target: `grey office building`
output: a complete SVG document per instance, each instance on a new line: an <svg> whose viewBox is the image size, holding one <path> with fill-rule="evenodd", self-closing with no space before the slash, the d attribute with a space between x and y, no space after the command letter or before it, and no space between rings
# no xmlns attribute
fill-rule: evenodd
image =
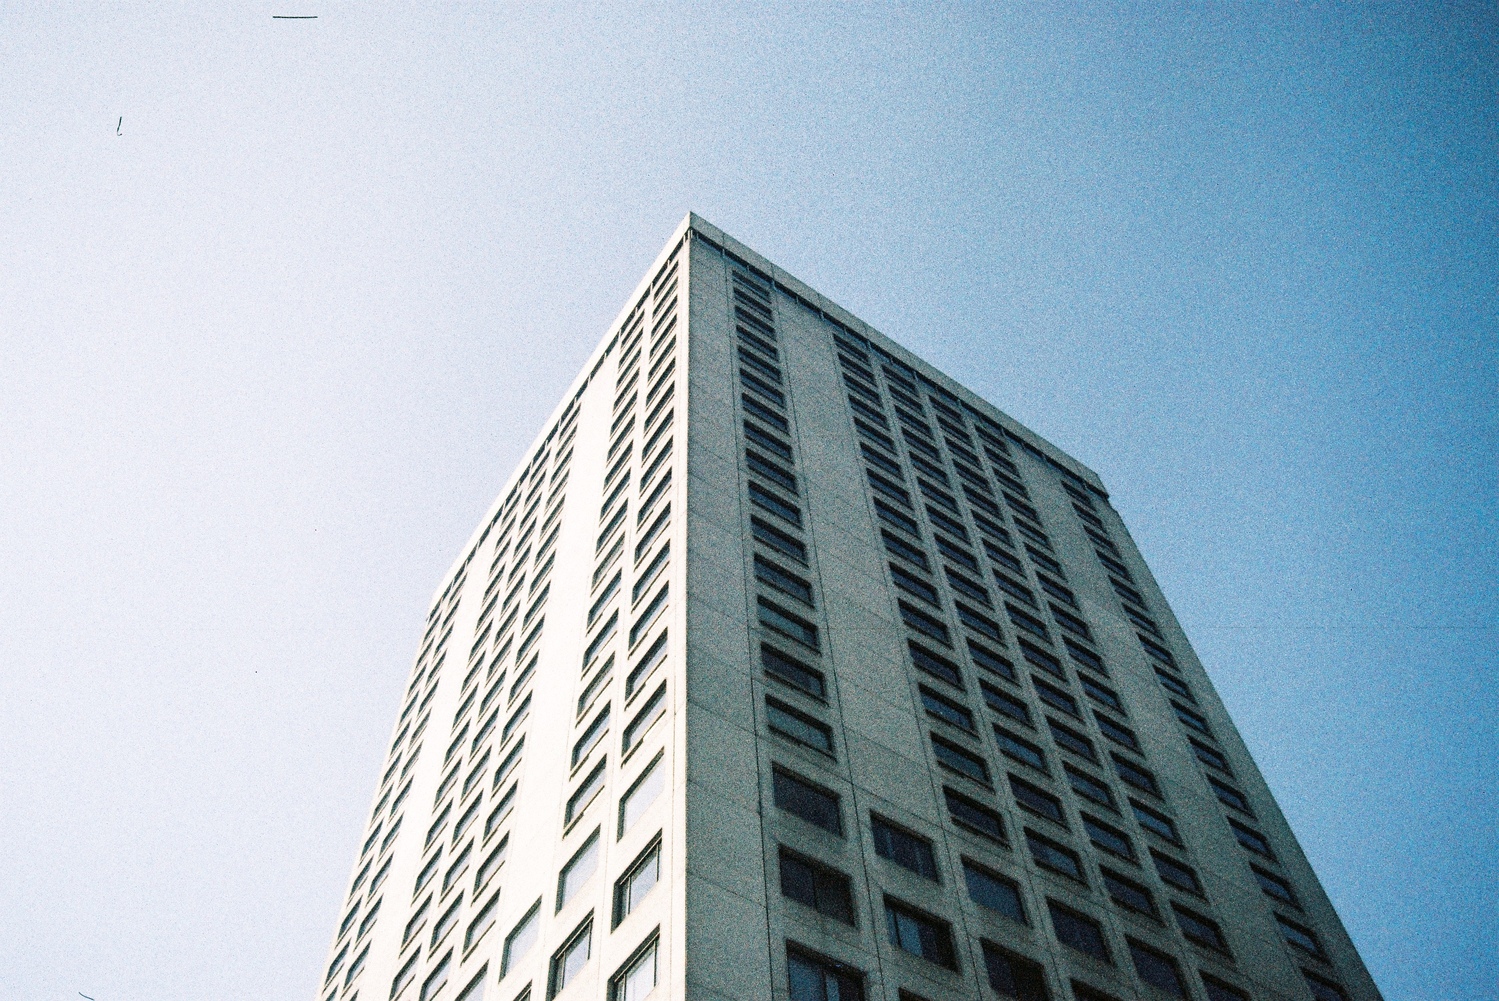
<svg viewBox="0 0 1499 1001"><path fill-rule="evenodd" d="M1380 995L1099 478L1079 462L705 221L690 215L670 239L445 577L430 609L336 929L319 1001L512 1001L566 998L838 1001L1002 998L1364 1001Z"/></svg>

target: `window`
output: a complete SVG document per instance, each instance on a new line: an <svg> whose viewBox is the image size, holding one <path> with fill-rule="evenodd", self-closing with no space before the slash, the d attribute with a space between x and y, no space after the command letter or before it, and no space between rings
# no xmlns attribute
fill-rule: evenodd
<svg viewBox="0 0 1499 1001"><path fill-rule="evenodd" d="M523 958L536 942L538 930L538 918L540 902L539 899L516 925L506 939L502 954L501 979L505 976L516 962Z"/></svg>
<svg viewBox="0 0 1499 1001"><path fill-rule="evenodd" d="M911 629L945 646L951 647L950 633L946 625L939 620L917 609L901 599L898 605L903 622Z"/></svg>
<svg viewBox="0 0 1499 1001"><path fill-rule="evenodd" d="M1100 730L1106 738L1137 753L1141 751L1138 740L1132 730L1114 721L1108 717L1095 712L1094 717Z"/></svg>
<svg viewBox="0 0 1499 1001"><path fill-rule="evenodd" d="M1101 868L1100 872L1107 894L1114 902L1127 909L1154 918L1158 917L1156 906L1152 895L1146 887L1106 868Z"/></svg>
<svg viewBox="0 0 1499 1001"><path fill-rule="evenodd" d="M958 667L952 662L912 641L908 641L908 647L914 665L923 672L959 688L963 687L962 675Z"/></svg>
<svg viewBox="0 0 1499 1001"><path fill-rule="evenodd" d="M1265 894L1275 899L1299 909L1300 904L1293 890L1288 882L1256 866L1251 866L1254 876Z"/></svg>
<svg viewBox="0 0 1499 1001"><path fill-rule="evenodd" d="M1236 838L1243 848L1249 851L1267 858L1274 859L1274 854L1267 839L1261 834L1230 819L1228 822Z"/></svg>
<svg viewBox="0 0 1499 1001"><path fill-rule="evenodd" d="M483 991L484 981L488 973L488 967L485 963L457 996L456 1001L480 1001Z"/></svg>
<svg viewBox="0 0 1499 1001"><path fill-rule="evenodd" d="M465 933L464 942L464 951L468 950L485 935L495 922L500 893L496 891L476 914L470 923Z"/></svg>
<svg viewBox="0 0 1499 1001"><path fill-rule="evenodd" d="M1097 921L1049 899L1047 904L1055 934L1059 942L1104 962L1111 962L1109 950L1100 925Z"/></svg>
<svg viewBox="0 0 1499 1001"><path fill-rule="evenodd" d="M781 893L786 897L845 924L854 925L855 921L849 877L838 871L792 853L783 848L779 855Z"/></svg>
<svg viewBox="0 0 1499 1001"><path fill-rule="evenodd" d="M1205 765L1229 775L1233 774L1226 757L1218 750L1193 739L1189 741L1197 758Z"/></svg>
<svg viewBox="0 0 1499 1001"><path fill-rule="evenodd" d="M1025 702L1020 699L981 681L980 686L985 702L990 708L1027 726L1032 726L1029 708Z"/></svg>
<svg viewBox="0 0 1499 1001"><path fill-rule="evenodd" d="M652 675L656 667L665 661L669 632L664 629L629 673L626 679L626 700L631 699L642 686Z"/></svg>
<svg viewBox="0 0 1499 1001"><path fill-rule="evenodd" d="M632 606L638 603L641 597L654 582L657 576L668 563L671 550L669 539L660 549L647 567L639 576L631 588ZM605 599L601 599L595 606L601 608ZM592 618L588 624L592 624Z"/></svg>
<svg viewBox="0 0 1499 1001"><path fill-rule="evenodd" d="M747 484L751 502L755 506L776 516L799 528L802 524L799 509L796 505L782 498L755 480L748 480Z"/></svg>
<svg viewBox="0 0 1499 1001"><path fill-rule="evenodd" d="M1197 895L1202 895L1201 884L1192 868L1162 854L1152 851L1151 854L1156 868L1164 882L1181 890Z"/></svg>
<svg viewBox="0 0 1499 1001"><path fill-rule="evenodd" d="M1011 682L1015 682L1017 678L1014 667L1008 660L984 646L969 638L967 642L969 653L975 665L984 670L1002 677Z"/></svg>
<svg viewBox="0 0 1499 1001"><path fill-rule="evenodd" d="M1076 980L1071 980L1071 986L1076 1001L1119 1001L1116 997L1088 986Z"/></svg>
<svg viewBox="0 0 1499 1001"><path fill-rule="evenodd" d="M917 874L937 882L939 877L932 843L926 838L894 825L878 816L871 816L871 827L876 853Z"/></svg>
<svg viewBox="0 0 1499 1001"><path fill-rule="evenodd" d="M1106 784L1093 776L1067 765L1064 769L1069 785L1077 795L1112 810L1116 809L1112 792Z"/></svg>
<svg viewBox="0 0 1499 1001"><path fill-rule="evenodd" d="M1001 752L1013 759L1043 772L1047 771L1044 752L1040 748L995 725L994 730Z"/></svg>
<svg viewBox="0 0 1499 1001"><path fill-rule="evenodd" d="M1131 939L1128 943L1132 961L1138 975L1143 982L1159 989L1173 996L1184 998L1189 997L1181 977L1176 961L1169 956Z"/></svg>
<svg viewBox="0 0 1499 1001"><path fill-rule="evenodd" d="M1208 1001L1251 1001L1248 994L1219 980L1204 973L1200 973Z"/></svg>
<svg viewBox="0 0 1499 1001"><path fill-rule="evenodd" d="M665 785L665 774L661 765L662 757L659 753L651 763L625 794L620 802L618 836L622 837L639 819L658 797Z"/></svg>
<svg viewBox="0 0 1499 1001"><path fill-rule="evenodd" d="M1009 782L1017 803L1020 807L1063 826L1068 826L1059 798L1013 775L1008 775Z"/></svg>
<svg viewBox="0 0 1499 1001"><path fill-rule="evenodd" d="M587 683L579 697L577 704L576 714L580 716L587 710L608 681L612 679L612 672L616 658L612 653L602 666Z"/></svg>
<svg viewBox="0 0 1499 1001"><path fill-rule="evenodd" d="M1003 822L997 812L949 788L944 787L944 796L951 819L959 826L996 842L1005 843L1005 836Z"/></svg>
<svg viewBox="0 0 1499 1001"><path fill-rule="evenodd" d="M1159 798L1161 794L1159 788L1153 775L1147 770L1113 754L1115 770L1121 780L1148 794Z"/></svg>
<svg viewBox="0 0 1499 1001"><path fill-rule="evenodd" d="M785 610L763 597L757 598L759 621L761 625L808 647L813 650L819 650L818 632L815 625Z"/></svg>
<svg viewBox="0 0 1499 1001"><path fill-rule="evenodd" d="M1084 675L1079 675L1079 681L1086 695L1097 702L1121 713L1125 712L1122 701L1116 692Z"/></svg>
<svg viewBox="0 0 1499 1001"><path fill-rule="evenodd" d="M1020 639L1019 643L1025 658L1031 665L1062 679L1066 680L1066 674L1059 659L1027 642Z"/></svg>
<svg viewBox="0 0 1499 1001"><path fill-rule="evenodd" d="M613 925L616 926L634 910L659 881L660 873L660 854L661 842L659 834L615 883L613 901Z"/></svg>
<svg viewBox="0 0 1499 1001"><path fill-rule="evenodd" d="M766 585L788 595L810 607L814 606L813 595L810 583L756 553L754 557L755 572L757 580Z"/></svg>
<svg viewBox="0 0 1499 1001"><path fill-rule="evenodd" d="M548 997L554 997L576 979L586 965L591 956L592 926L591 914L569 937L551 959L549 976Z"/></svg>
<svg viewBox="0 0 1499 1001"><path fill-rule="evenodd" d="M772 677L819 699L824 698L826 694L825 680L821 673L802 662L772 647L762 644L761 649L761 661L766 673Z"/></svg>
<svg viewBox="0 0 1499 1001"><path fill-rule="evenodd" d="M1086 882L1079 858L1072 850L1039 835L1027 829L1024 834L1033 859L1040 866L1081 882Z"/></svg>
<svg viewBox="0 0 1499 1001"><path fill-rule="evenodd" d="M982 945L982 951L988 983L1000 996L1018 1001L1050 1001L1042 966L985 941Z"/></svg>
<svg viewBox="0 0 1499 1001"><path fill-rule="evenodd" d="M605 784L607 759L602 759L583 781L567 802L565 816L565 823L571 824L594 800Z"/></svg>
<svg viewBox="0 0 1499 1001"><path fill-rule="evenodd" d="M440 845L430 859L419 872L413 892L413 896L419 893L431 880L437 871L441 858L442 850Z"/></svg>
<svg viewBox="0 0 1499 1001"><path fill-rule="evenodd" d="M975 732L972 714L966 707L924 686L919 686L920 698L928 714L936 718L970 733Z"/></svg>
<svg viewBox="0 0 1499 1001"><path fill-rule="evenodd" d="M609 981L609 1001L643 1001L653 990L657 983L658 975L657 957L658 951L658 938L654 932L651 938L634 953Z"/></svg>
<svg viewBox="0 0 1499 1001"><path fill-rule="evenodd" d="M963 863L964 879L970 898L979 905L1021 923L1026 923L1026 917L1017 883L965 859Z"/></svg>
<svg viewBox="0 0 1499 1001"><path fill-rule="evenodd" d="M833 741L830 727L820 721L789 706L767 696L765 702L768 726L772 731L797 743L829 755L833 754Z"/></svg>
<svg viewBox="0 0 1499 1001"><path fill-rule="evenodd" d="M460 892L434 924L430 940L431 947L436 947L457 922L458 914L463 902L463 893Z"/></svg>
<svg viewBox="0 0 1499 1001"><path fill-rule="evenodd" d="M837 835L842 836L840 803L837 794L812 784L777 768L773 772L773 792L776 806L805 821Z"/></svg>
<svg viewBox="0 0 1499 1001"><path fill-rule="evenodd" d="M622 753L626 754L635 748L657 720L664 715L666 707L666 681L662 683L626 727L622 739Z"/></svg>
<svg viewBox="0 0 1499 1001"><path fill-rule="evenodd" d="M864 1001L863 978L859 972L843 964L815 956L787 943L788 992L791 1001Z"/></svg>
<svg viewBox="0 0 1499 1001"><path fill-rule="evenodd" d="M556 910L560 911L588 881L597 869L600 851L599 831L596 829L581 848L572 857L561 870L558 879Z"/></svg>
<svg viewBox="0 0 1499 1001"><path fill-rule="evenodd" d="M934 586L916 575L905 570L892 562L889 567L895 586L909 594L937 608L941 608L941 600L938 592Z"/></svg>
<svg viewBox="0 0 1499 1001"><path fill-rule="evenodd" d="M1339 986L1307 970L1303 970L1302 973L1315 1001L1347 1001L1347 995Z"/></svg>
<svg viewBox="0 0 1499 1001"><path fill-rule="evenodd" d="M1136 819L1143 828L1171 843L1180 845L1181 841L1173 821L1163 815L1152 810L1133 800L1129 801Z"/></svg>
<svg viewBox="0 0 1499 1001"><path fill-rule="evenodd" d="M508 815L513 805L518 786L518 782L512 784L501 797L494 808L486 819L484 833L486 839L493 834Z"/></svg>
<svg viewBox="0 0 1499 1001"><path fill-rule="evenodd" d="M990 619L976 612L960 602L955 603L959 618L966 627L997 642L1003 642L1003 636L998 626Z"/></svg>
<svg viewBox="0 0 1499 1001"><path fill-rule="evenodd" d="M887 530L882 528L881 532L885 547L892 555L905 560L925 571L930 571L930 566L924 552L919 548Z"/></svg>
<svg viewBox="0 0 1499 1001"><path fill-rule="evenodd" d="M940 765L988 787L990 780L987 765L980 756L933 735L929 734L935 755Z"/></svg>
<svg viewBox="0 0 1499 1001"><path fill-rule="evenodd" d="M1083 826L1093 844L1103 851L1131 861L1136 857L1132 843L1125 833L1086 814L1081 814Z"/></svg>
<svg viewBox="0 0 1499 1001"><path fill-rule="evenodd" d="M1217 923L1204 916L1177 904L1173 903L1172 908L1184 937L1196 944L1223 953L1228 953L1228 945Z"/></svg>
<svg viewBox="0 0 1499 1001"><path fill-rule="evenodd" d="M669 580L656 594L650 601L631 627L629 638L629 645L632 650L665 607L669 594Z"/></svg>
<svg viewBox="0 0 1499 1001"><path fill-rule="evenodd" d="M377 900L370 908L363 920L360 922L358 933L356 939L361 938L366 934L376 921L383 900ZM351 920L356 912L351 912L348 919L345 922L345 929Z"/></svg>
<svg viewBox="0 0 1499 1001"><path fill-rule="evenodd" d="M1276 921L1286 942L1292 946L1318 958L1323 958L1325 954L1315 933L1309 929L1276 913Z"/></svg>
<svg viewBox="0 0 1499 1001"><path fill-rule="evenodd" d="M445 894L466 871L475 843L471 840L457 856L451 864L445 874L442 885L441 892Z"/></svg>
<svg viewBox="0 0 1499 1001"><path fill-rule="evenodd" d="M390 998L394 998L399 994L415 979L417 964L421 955L420 949L417 949L401 968L393 979L390 992Z"/></svg>
<svg viewBox="0 0 1499 1001"><path fill-rule="evenodd" d="M945 922L887 897L885 903L888 936L891 944L907 952L949 969L957 969L957 964L949 925Z"/></svg>
<svg viewBox="0 0 1499 1001"><path fill-rule="evenodd" d="M1210 776L1208 778L1209 783L1220 802L1232 809L1239 811L1251 817L1255 815L1245 795L1237 789Z"/></svg>
<svg viewBox="0 0 1499 1001"><path fill-rule="evenodd" d="M1172 705L1179 720L1189 728L1209 737L1214 736L1204 717L1197 713L1173 701Z"/></svg>
<svg viewBox="0 0 1499 1001"><path fill-rule="evenodd" d="M1056 709L1075 717L1081 717L1076 700L1070 695L1045 683L1033 678L1032 682L1041 700Z"/></svg>
<svg viewBox="0 0 1499 1001"><path fill-rule="evenodd" d="M1052 719L1048 718L1048 727L1054 741L1062 748L1091 762L1097 762L1097 757L1092 742L1087 738Z"/></svg>
<svg viewBox="0 0 1499 1001"><path fill-rule="evenodd" d="M807 550L802 542L756 517L751 517L752 535L761 543L803 564L807 563Z"/></svg>

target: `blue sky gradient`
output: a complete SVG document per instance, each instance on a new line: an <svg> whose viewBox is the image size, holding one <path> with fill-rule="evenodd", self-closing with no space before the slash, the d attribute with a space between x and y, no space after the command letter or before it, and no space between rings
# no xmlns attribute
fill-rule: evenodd
<svg viewBox="0 0 1499 1001"><path fill-rule="evenodd" d="M1499 998L1499 841L1496 820L1499 527L1499 18L1493 5L1363 8L826 5L537 10L425 7L387 11L304 0L241 8L0 5L0 608L0 998L312 998L427 601L458 549L679 218L694 209L1099 470L1389 1001Z"/></svg>

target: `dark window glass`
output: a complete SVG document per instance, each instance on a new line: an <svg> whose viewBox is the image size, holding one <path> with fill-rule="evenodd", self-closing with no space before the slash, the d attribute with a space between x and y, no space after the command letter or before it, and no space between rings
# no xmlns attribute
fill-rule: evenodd
<svg viewBox="0 0 1499 1001"><path fill-rule="evenodd" d="M1100 730L1107 739L1126 747L1140 753L1140 746L1137 738L1132 730L1102 715L1095 712L1094 717Z"/></svg>
<svg viewBox="0 0 1499 1001"><path fill-rule="evenodd" d="M1157 870L1164 882L1177 888L1196 895L1201 895L1202 891L1200 882L1192 868L1165 855L1152 851L1151 854Z"/></svg>
<svg viewBox="0 0 1499 1001"><path fill-rule="evenodd" d="M1123 832L1086 814L1082 814L1082 822L1091 842L1100 849L1114 855L1133 861L1136 857L1133 845L1128 836Z"/></svg>
<svg viewBox="0 0 1499 1001"><path fill-rule="evenodd" d="M1149 771L1121 758L1113 756L1115 771L1124 782L1151 795L1159 797L1160 791L1155 779Z"/></svg>
<svg viewBox="0 0 1499 1001"><path fill-rule="evenodd" d="M886 898L887 930L891 944L907 952L949 969L957 969L957 963L948 923Z"/></svg>
<svg viewBox="0 0 1499 1001"><path fill-rule="evenodd" d="M1111 899L1125 908L1154 918L1158 916L1155 904L1152 896L1147 888L1119 874L1107 869L1101 869L1100 873L1107 892Z"/></svg>
<svg viewBox="0 0 1499 1001"><path fill-rule="evenodd" d="M1017 803L1023 808L1066 827L1067 823L1059 798L1013 775L1009 775L1009 782Z"/></svg>
<svg viewBox="0 0 1499 1001"><path fill-rule="evenodd" d="M956 605L959 618L966 627L997 642L1003 642L1003 637L997 624L990 619L976 612L959 601Z"/></svg>
<svg viewBox="0 0 1499 1001"><path fill-rule="evenodd" d="M1019 644L1028 663L1064 680L1066 676L1060 662L1057 658L1025 641L1021 640Z"/></svg>
<svg viewBox="0 0 1499 1001"><path fill-rule="evenodd" d="M1277 914L1276 921L1286 942L1292 946L1314 956L1323 957L1324 953L1317 937L1311 930Z"/></svg>
<svg viewBox="0 0 1499 1001"><path fill-rule="evenodd" d="M1203 764L1229 775L1233 774L1226 757L1219 751L1195 740L1189 740L1196 756Z"/></svg>
<svg viewBox="0 0 1499 1001"><path fill-rule="evenodd" d="M1063 944L1105 962L1110 962L1110 955L1102 929L1098 922L1080 913L1048 899L1048 908L1056 937Z"/></svg>
<svg viewBox="0 0 1499 1001"><path fill-rule="evenodd" d="M788 979L788 991L791 1001L864 1001L863 976L845 965L820 958L788 946L787 955Z"/></svg>
<svg viewBox="0 0 1499 1001"><path fill-rule="evenodd" d="M801 542L758 518L751 517L752 533L757 541L802 563L806 563L807 558L806 548Z"/></svg>
<svg viewBox="0 0 1499 1001"><path fill-rule="evenodd" d="M981 757L931 734L931 740L935 754L940 764L984 785L989 785L989 776L987 766Z"/></svg>
<svg viewBox="0 0 1499 1001"><path fill-rule="evenodd" d="M988 942L982 942L982 949L988 983L1001 997L1024 1001L1050 1001L1042 968L1039 964L1004 950Z"/></svg>
<svg viewBox="0 0 1499 1001"><path fill-rule="evenodd" d="M1201 946L1221 952L1228 953L1228 946L1217 923L1202 915L1174 903L1172 907L1183 935L1189 940Z"/></svg>
<svg viewBox="0 0 1499 1001"><path fill-rule="evenodd" d="M967 708L924 686L920 686L919 690L922 703L929 714L970 733L975 732L972 714Z"/></svg>
<svg viewBox="0 0 1499 1001"><path fill-rule="evenodd" d="M1137 973L1142 981L1173 996L1187 998L1188 994L1182 980L1176 961L1169 956L1131 940L1129 946L1131 957Z"/></svg>
<svg viewBox="0 0 1499 1001"><path fill-rule="evenodd" d="M792 686L818 698L824 697L826 693L824 677L821 673L793 657L767 645L762 644L761 651L762 666L768 674Z"/></svg>
<svg viewBox="0 0 1499 1001"><path fill-rule="evenodd" d="M1032 856L1038 865L1082 882L1085 880L1080 861L1076 853L1027 829L1025 837Z"/></svg>
<svg viewBox="0 0 1499 1001"><path fill-rule="evenodd" d="M1015 882L996 874L965 859L963 863L964 879L970 898L981 906L997 912L1018 922L1025 923L1026 917L1018 886Z"/></svg>
<svg viewBox="0 0 1499 1001"><path fill-rule="evenodd" d="M1247 850L1265 857L1273 859L1275 857L1267 839L1261 834L1234 821L1228 820L1238 842Z"/></svg>
<svg viewBox="0 0 1499 1001"><path fill-rule="evenodd" d="M994 730L1000 749L1006 756L1044 772L1046 771L1045 755L1039 747L995 725Z"/></svg>
<svg viewBox="0 0 1499 1001"><path fill-rule="evenodd" d="M940 609L941 603L939 594L935 587L923 579L891 562L890 569L893 580L896 586L907 593Z"/></svg>
<svg viewBox="0 0 1499 1001"><path fill-rule="evenodd" d="M889 531L882 529L882 536L885 547L892 555L905 560L925 571L930 571L930 565L923 551L918 547Z"/></svg>
<svg viewBox="0 0 1499 1001"><path fill-rule="evenodd" d="M990 685L980 682L980 687L986 704L994 710L1028 726L1032 725L1029 709L1024 701Z"/></svg>
<svg viewBox="0 0 1499 1001"><path fill-rule="evenodd" d="M1256 866L1250 866L1256 879L1265 894L1275 899L1299 909L1300 904L1290 884L1284 880Z"/></svg>
<svg viewBox="0 0 1499 1001"><path fill-rule="evenodd" d="M945 787L944 793L950 816L956 824L992 840L1003 843L1005 839L1003 822L997 812Z"/></svg>
<svg viewBox="0 0 1499 1001"><path fill-rule="evenodd" d="M1255 815L1245 795L1237 789L1213 778L1209 777L1208 781L1218 799L1225 805L1253 817Z"/></svg>
<svg viewBox="0 0 1499 1001"><path fill-rule="evenodd" d="M876 816L871 818L871 829L877 854L897 864L930 880L937 881L939 877L932 845L928 839L898 827Z"/></svg>
<svg viewBox="0 0 1499 1001"><path fill-rule="evenodd" d="M845 874L793 854L783 849L780 853L780 880L783 895L846 924L854 925L854 913L849 878Z"/></svg>
<svg viewBox="0 0 1499 1001"><path fill-rule="evenodd" d="M774 796L777 807L834 834L842 835L839 797L833 792L824 789L777 769L773 773Z"/></svg>
<svg viewBox="0 0 1499 1001"><path fill-rule="evenodd" d="M1032 682L1042 700L1053 707L1071 715L1081 717L1076 700L1070 695L1054 687L1033 678Z"/></svg>
<svg viewBox="0 0 1499 1001"><path fill-rule="evenodd" d="M1142 827L1174 844L1181 843L1174 824L1170 819L1130 799L1130 803L1135 817Z"/></svg>
<svg viewBox="0 0 1499 1001"><path fill-rule="evenodd" d="M833 754L833 741L830 727L820 721L776 700L767 697L765 702L768 724L771 730L787 738L810 748L829 754Z"/></svg>
<svg viewBox="0 0 1499 1001"><path fill-rule="evenodd" d="M1347 995L1339 986L1307 970L1303 970L1303 975L1315 1001L1347 1001Z"/></svg>
<svg viewBox="0 0 1499 1001"><path fill-rule="evenodd" d="M788 595L809 606L813 606L813 593L809 582L761 556L757 553L754 557L755 574L759 581Z"/></svg>
<svg viewBox="0 0 1499 1001"><path fill-rule="evenodd" d="M898 603L903 622L910 628L946 646L951 647L950 633L946 625L939 620L917 609L903 600Z"/></svg>
<svg viewBox="0 0 1499 1001"><path fill-rule="evenodd" d="M1016 674L1014 666L1010 661L970 638L967 643L969 653L976 666L982 669L998 675L1012 682L1016 681Z"/></svg>
<svg viewBox="0 0 1499 1001"><path fill-rule="evenodd" d="M1204 973L1201 977L1208 1001L1250 1001L1249 995L1242 991Z"/></svg>
<svg viewBox="0 0 1499 1001"><path fill-rule="evenodd" d="M782 608L760 596L757 600L759 621L763 626L805 645L813 650L819 650L817 626Z"/></svg>
<svg viewBox="0 0 1499 1001"><path fill-rule="evenodd" d="M1106 784L1093 776L1067 766L1065 770L1069 784L1075 793L1093 802L1111 809L1116 809L1112 792Z"/></svg>
<svg viewBox="0 0 1499 1001"><path fill-rule="evenodd" d="M801 527L801 516L797 506L777 495L757 482L750 479L748 483L748 490L752 504L759 508L775 515L797 527Z"/></svg>
<svg viewBox="0 0 1499 1001"><path fill-rule="evenodd" d="M1059 746L1090 761L1096 762L1097 758L1091 741L1087 738L1053 720L1048 718L1048 726L1054 740Z"/></svg>

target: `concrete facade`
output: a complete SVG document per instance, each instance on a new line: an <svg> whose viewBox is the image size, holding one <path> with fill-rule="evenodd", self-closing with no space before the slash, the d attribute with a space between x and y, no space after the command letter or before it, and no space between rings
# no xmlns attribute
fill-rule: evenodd
<svg viewBox="0 0 1499 1001"><path fill-rule="evenodd" d="M432 606L329 958L322 1001L551 998L852 999L1374 999L1380 996L1096 474L700 218L684 219L444 581Z"/></svg>

